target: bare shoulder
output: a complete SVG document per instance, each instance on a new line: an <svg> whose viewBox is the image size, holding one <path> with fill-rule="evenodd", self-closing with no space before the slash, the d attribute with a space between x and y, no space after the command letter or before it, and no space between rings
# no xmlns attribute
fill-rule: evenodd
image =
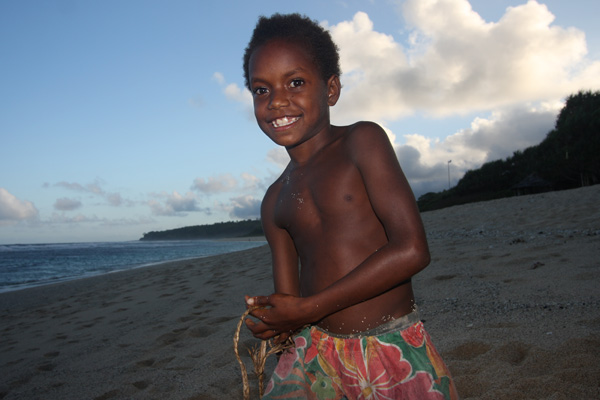
<svg viewBox="0 0 600 400"><path fill-rule="evenodd" d="M368 154L373 155L382 152L388 153L392 148L392 146L386 132L381 126L376 123L367 121L361 121L347 127L346 126L345 139L346 145L351 154L358 156Z"/></svg>
<svg viewBox="0 0 600 400"><path fill-rule="evenodd" d="M268 241L272 239L273 235L276 235L279 230L276 222L275 211L277 202L282 185L282 178L280 177L268 187L260 206L260 211L263 230Z"/></svg>
<svg viewBox="0 0 600 400"><path fill-rule="evenodd" d="M271 208L276 200L281 190L282 184L283 174L278 178L268 187L263 199L262 203L261 212L265 212L265 207Z"/></svg>
<svg viewBox="0 0 600 400"><path fill-rule="evenodd" d="M289 176L289 164L277 179L268 187L261 203L261 218L264 220L272 220L274 217L274 212L276 203L283 186L284 176Z"/></svg>
<svg viewBox="0 0 600 400"><path fill-rule="evenodd" d="M359 132L370 133L374 134L381 133L386 134L382 127L378 124L374 122L370 121L359 121L347 127L350 132Z"/></svg>

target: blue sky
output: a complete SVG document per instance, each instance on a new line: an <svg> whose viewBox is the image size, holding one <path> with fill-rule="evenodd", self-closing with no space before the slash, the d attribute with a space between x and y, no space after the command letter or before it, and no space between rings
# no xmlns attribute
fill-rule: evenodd
<svg viewBox="0 0 600 400"><path fill-rule="evenodd" d="M453 186L467 170L540 142L552 128L565 97L582 89L600 90L600 30L596 21L600 11L599 1L436 0L308 1L176 1L132 0L124 1L24 0L0 2L0 221L0 243L24 243L137 240L145 232L230 220L255 218L266 187L283 169L287 156L264 136L253 119L250 96L243 88L241 58L258 16L292 12L304 13L326 26L340 47L343 87L341 100L332 110L332 124L345 124L359 120L374 120L386 128L416 196L448 188L448 165Z"/></svg>

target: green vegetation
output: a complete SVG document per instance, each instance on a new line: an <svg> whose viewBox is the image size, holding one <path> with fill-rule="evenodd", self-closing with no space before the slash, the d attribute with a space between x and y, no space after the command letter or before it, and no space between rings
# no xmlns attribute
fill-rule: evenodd
<svg viewBox="0 0 600 400"><path fill-rule="evenodd" d="M246 221L226 222L217 223L210 225L202 225L192 226L162 231L153 231L148 233L144 233L140 240L144 241L157 240L188 240L207 239L230 238L238 238L264 235L260 220L244 220Z"/></svg>
<svg viewBox="0 0 600 400"><path fill-rule="evenodd" d="M558 115L555 127L539 145L530 147L522 151L515 151L511 157L486 163L476 170L467 171L462 179L453 188L436 193L431 192L423 195L417 200L420 211L427 211L465 203L495 199L525 193L532 193L550 190L561 190L596 184L600 182L600 92L581 91L568 97L565 105Z"/></svg>

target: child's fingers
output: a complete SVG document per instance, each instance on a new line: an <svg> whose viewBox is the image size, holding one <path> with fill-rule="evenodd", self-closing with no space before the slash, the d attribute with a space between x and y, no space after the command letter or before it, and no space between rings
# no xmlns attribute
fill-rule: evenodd
<svg viewBox="0 0 600 400"><path fill-rule="evenodd" d="M245 300L246 308L248 309L252 307L254 302L253 298L247 295L245 295Z"/></svg>
<svg viewBox="0 0 600 400"><path fill-rule="evenodd" d="M269 302L269 297L267 296L260 296L250 297L246 296L246 304L249 306L256 306L260 307L270 305Z"/></svg>
<svg viewBox="0 0 600 400"><path fill-rule="evenodd" d="M265 340L271 338L277 333L264 323L260 322L255 322L249 319L247 319L244 321L248 329L252 332L253 336L257 337L257 338Z"/></svg>
<svg viewBox="0 0 600 400"><path fill-rule="evenodd" d="M289 333L282 333L275 337L274 343L276 344L280 344L285 343L285 341L292 335Z"/></svg>

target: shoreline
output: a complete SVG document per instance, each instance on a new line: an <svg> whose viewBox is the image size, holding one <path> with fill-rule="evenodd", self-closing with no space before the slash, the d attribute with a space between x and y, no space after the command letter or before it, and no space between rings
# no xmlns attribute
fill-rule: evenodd
<svg viewBox="0 0 600 400"><path fill-rule="evenodd" d="M50 280L30 282L11 286L0 287L0 294L40 287L79 280L99 276L148 267L165 263L191 260L214 256L215 254L210 255L176 258L170 260L166 260L147 262L136 264L124 265L114 269L102 271L87 272L81 275L56 278ZM266 245L266 238L257 237L242 238L239 240L235 238L213 239L198 239L201 241L224 242L256 242L265 241ZM124 242L102 242L110 244L128 243L132 241L126 241ZM55 244L50 243L43 246L63 245L61 243ZM224 254L234 253L241 250L234 250ZM68 243L68 245L77 245L81 243ZM81 242L85 244L86 242Z"/></svg>
<svg viewBox="0 0 600 400"><path fill-rule="evenodd" d="M431 264L412 280L420 315L435 345L453 373L461 399L509 400L542 399L594 399L600 394L600 294L597 289L600 278L600 206L600 185L568 191L552 192L450 207L422 213L432 256ZM244 307L243 295L269 294L272 290L269 248L265 245L244 251L156 265L0 294L0 324L1 328L0 399L42 398L46 400L94 400L139 399L210 400L242 398L239 367L233 353L232 337ZM250 360L243 349L259 342L243 331L239 351L251 370ZM270 358L266 370L271 373L275 362ZM250 384L255 391L256 381L250 372Z"/></svg>
<svg viewBox="0 0 600 400"><path fill-rule="evenodd" d="M11 291L0 292L0 311L7 310L9 307L11 312L18 311L10 307L16 305L20 305L24 308L31 307L38 307L43 306L43 303L49 301L57 301L66 296L70 296L75 293L81 293L98 285L105 284L112 281L133 280L138 277L138 271L143 270L151 275L153 267L157 269L157 274L165 273L171 269L180 269L183 264L192 265L210 264L210 259L215 258L227 257L239 253L260 249L268 245L263 245L254 248L215 255L205 256L158 262L136 267L112 271L90 276L84 276L57 282L28 287Z"/></svg>

